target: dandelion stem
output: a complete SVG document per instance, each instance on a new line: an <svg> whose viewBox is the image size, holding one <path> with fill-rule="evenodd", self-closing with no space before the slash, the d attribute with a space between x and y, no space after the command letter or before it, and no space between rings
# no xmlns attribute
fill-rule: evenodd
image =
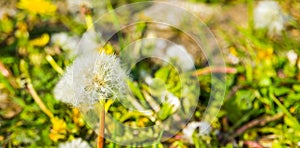
<svg viewBox="0 0 300 148"><path fill-rule="evenodd" d="M40 97L39 97L37 93L30 82L26 85L26 87L30 94L33 98L36 103L37 103L40 108L49 118L53 118L54 116L53 114L46 106L42 101Z"/></svg>
<svg viewBox="0 0 300 148"><path fill-rule="evenodd" d="M63 75L64 71L63 70L55 61L52 57L53 56L47 55L46 58L47 60L54 69L56 71L60 74Z"/></svg>
<svg viewBox="0 0 300 148"><path fill-rule="evenodd" d="M94 32L94 27L93 20L91 15L87 14L86 16L85 14L85 18L87 29L88 30L93 30Z"/></svg>
<svg viewBox="0 0 300 148"><path fill-rule="evenodd" d="M98 140L97 147L99 148L103 148L104 146L104 138L105 122L105 107L104 109L105 102L104 100L100 100L100 113L99 117L100 121L99 126L99 131Z"/></svg>
<svg viewBox="0 0 300 148"><path fill-rule="evenodd" d="M37 104L38 104L39 108L50 118L52 119L54 116L52 112L48 109L39 96L33 86L31 82L31 79L29 74L27 65L25 61L23 60L21 60L20 63L20 69L22 73L25 77L26 78L25 82L26 80L25 88L27 89L29 93Z"/></svg>

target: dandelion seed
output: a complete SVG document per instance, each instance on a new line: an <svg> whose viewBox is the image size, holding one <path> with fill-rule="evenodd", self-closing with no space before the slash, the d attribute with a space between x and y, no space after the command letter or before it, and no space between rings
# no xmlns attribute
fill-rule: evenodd
<svg viewBox="0 0 300 148"><path fill-rule="evenodd" d="M90 148L90 146L87 142L82 140L81 138L76 138L78 139L75 139L71 141L64 143L59 144L59 148Z"/></svg>
<svg viewBox="0 0 300 148"><path fill-rule="evenodd" d="M280 7L276 1L272 1L267 0L263 1L260 1L254 11L254 18L255 28L264 28L268 29L269 33L269 35L276 35L274 34L280 35L282 31L283 29L284 31L284 26L287 20L287 18L282 12Z"/></svg>
<svg viewBox="0 0 300 148"><path fill-rule="evenodd" d="M108 55L102 52L100 53L96 52L90 52L77 58L74 62L73 65L68 68L65 74L55 87L54 92L57 99L77 107L81 105L90 106L96 103L101 99L105 99L116 98L121 96L125 94L126 90L126 75L125 71L121 68L120 60L114 55Z"/></svg>

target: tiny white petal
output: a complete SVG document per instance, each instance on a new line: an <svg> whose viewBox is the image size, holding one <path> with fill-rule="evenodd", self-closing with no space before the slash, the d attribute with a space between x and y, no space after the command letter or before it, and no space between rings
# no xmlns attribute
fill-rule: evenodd
<svg viewBox="0 0 300 148"><path fill-rule="evenodd" d="M239 58L231 54L228 55L228 61L229 59L230 63L234 64L238 64L240 62Z"/></svg>
<svg viewBox="0 0 300 148"><path fill-rule="evenodd" d="M211 127L209 123L204 121L200 122L192 122L187 125L183 130L183 134L185 138L186 139L191 143L193 143L193 139L192 138L194 132L198 127L199 129L200 130L196 133L200 136L201 135L206 135L210 133L211 131Z"/></svg>
<svg viewBox="0 0 300 148"><path fill-rule="evenodd" d="M172 111L173 112L174 112L179 108L181 104L179 98L172 94L173 93L167 92L166 99L167 97L166 102L173 106Z"/></svg>
<svg viewBox="0 0 300 148"><path fill-rule="evenodd" d="M298 57L297 53L293 50L290 50L289 52L288 50L287 57L291 65L294 66L296 64Z"/></svg>
<svg viewBox="0 0 300 148"><path fill-rule="evenodd" d="M81 7L86 6L84 7L92 8L92 5L90 1L88 0L67 0L67 9L72 13L79 12Z"/></svg>

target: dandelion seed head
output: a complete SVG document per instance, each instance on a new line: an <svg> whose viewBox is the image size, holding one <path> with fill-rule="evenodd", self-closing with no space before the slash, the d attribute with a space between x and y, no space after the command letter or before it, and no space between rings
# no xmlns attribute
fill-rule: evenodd
<svg viewBox="0 0 300 148"><path fill-rule="evenodd" d="M68 68L65 74L55 88L54 93L57 99L74 106L78 107L82 105L86 106L90 106L96 103L101 99L114 99L123 96L126 92L126 85L125 81L127 76L126 72L122 68L119 59L114 55L108 55L102 52L98 53L95 51L81 56L76 59L71 67ZM72 93L70 94L63 93L65 92Z"/></svg>

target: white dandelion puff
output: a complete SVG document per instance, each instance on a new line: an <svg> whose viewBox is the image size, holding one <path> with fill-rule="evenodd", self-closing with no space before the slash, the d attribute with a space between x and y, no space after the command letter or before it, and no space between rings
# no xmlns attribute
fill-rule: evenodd
<svg viewBox="0 0 300 148"><path fill-rule="evenodd" d="M112 99L123 96L126 92L126 80L127 76L125 71L122 69L119 58L114 55L108 55L103 52L99 53L95 51L96 52L89 52L79 57L74 61L73 65L69 67L64 75L60 81L59 81L54 90L55 97L63 102L70 104L76 107L80 107L82 105L86 106L90 106L96 103L101 99Z"/></svg>
<svg viewBox="0 0 300 148"><path fill-rule="evenodd" d="M282 31L285 27L284 26L287 20L287 17L283 14L281 9L277 2L276 1L272 1L267 0L263 1L260 1L254 11L254 18L255 28L264 28L268 29L268 30L269 35L276 35L274 34L280 35Z"/></svg>
<svg viewBox="0 0 300 148"><path fill-rule="evenodd" d="M59 148L91 148L91 147L87 142L82 140L81 138L76 138L78 139L75 139L71 141L59 144Z"/></svg>

